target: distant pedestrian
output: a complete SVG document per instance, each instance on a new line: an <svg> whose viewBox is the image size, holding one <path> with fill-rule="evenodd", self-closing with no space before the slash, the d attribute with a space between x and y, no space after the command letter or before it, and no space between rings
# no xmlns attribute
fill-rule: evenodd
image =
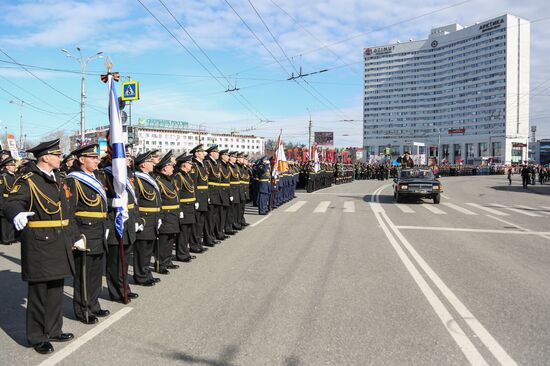
<svg viewBox="0 0 550 366"><path fill-rule="evenodd" d="M511 166L508 170L507 177L509 183L509 187L512 183L512 169Z"/></svg>
<svg viewBox="0 0 550 366"><path fill-rule="evenodd" d="M522 167L521 172L523 188L526 189L527 189L527 185L529 184L530 180L530 170L528 166L526 165Z"/></svg>

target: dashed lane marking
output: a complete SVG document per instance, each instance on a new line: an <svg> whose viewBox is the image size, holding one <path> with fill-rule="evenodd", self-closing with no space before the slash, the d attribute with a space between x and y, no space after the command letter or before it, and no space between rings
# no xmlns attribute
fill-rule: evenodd
<svg viewBox="0 0 550 366"><path fill-rule="evenodd" d="M424 204L420 205L425 208L429 211L430 211L435 214L442 215L446 214L446 212L432 205Z"/></svg>
<svg viewBox="0 0 550 366"><path fill-rule="evenodd" d="M296 212L301 208L308 202L306 201L299 201L294 204L286 209L285 212Z"/></svg>
<svg viewBox="0 0 550 366"><path fill-rule="evenodd" d="M355 202L353 201L345 201L344 203L344 207L343 212L346 213L354 213L355 211Z"/></svg>
<svg viewBox="0 0 550 366"><path fill-rule="evenodd" d="M330 201L321 201L314 210L313 212L316 213L322 213L326 212L330 204Z"/></svg>
<svg viewBox="0 0 550 366"><path fill-rule="evenodd" d="M460 212L466 215L478 215L478 214L474 212L460 206L456 205L452 203L446 202L441 203L448 207Z"/></svg>
<svg viewBox="0 0 550 366"><path fill-rule="evenodd" d="M466 203L467 205L478 208L478 209L483 210L494 215L499 216L509 216L509 214L487 207L481 205L476 203Z"/></svg>

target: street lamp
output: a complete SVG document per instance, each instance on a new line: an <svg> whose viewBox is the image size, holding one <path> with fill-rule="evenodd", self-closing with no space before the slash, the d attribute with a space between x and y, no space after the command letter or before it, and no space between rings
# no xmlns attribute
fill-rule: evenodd
<svg viewBox="0 0 550 366"><path fill-rule="evenodd" d="M11 104L16 104L19 106L20 116L20 128L19 145L22 150L23 147L23 109L25 104L30 105L31 105L31 103L21 100L17 101L11 100L8 102ZM7 139L7 134L6 136L6 141Z"/></svg>
<svg viewBox="0 0 550 366"><path fill-rule="evenodd" d="M76 49L79 53L79 57L73 56L68 50L64 49L61 50L67 57L75 59L81 66L81 111L80 126L81 142L83 143L85 136L85 74L85 70L87 63L96 58L102 58L102 50L93 55L86 58L83 57L80 48L76 46Z"/></svg>

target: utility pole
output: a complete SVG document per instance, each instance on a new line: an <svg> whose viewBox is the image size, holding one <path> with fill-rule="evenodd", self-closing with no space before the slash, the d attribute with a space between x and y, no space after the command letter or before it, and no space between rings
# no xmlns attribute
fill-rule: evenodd
<svg viewBox="0 0 550 366"><path fill-rule="evenodd" d="M19 106L20 116L20 129L19 142L19 146L22 150L23 146L23 109L25 104L30 105L31 103L26 102L22 100L17 101L11 100L8 102L12 104L16 104ZM6 134L6 142L7 140L7 132ZM6 129L7 131L7 126Z"/></svg>
<svg viewBox="0 0 550 366"><path fill-rule="evenodd" d="M80 47L75 47L79 53L79 57L78 58L72 55L68 50L64 49L61 50L67 57L75 59L81 66L81 101L80 126L81 144L83 144L85 137L85 70L87 63L93 59L98 58L102 58L102 50L93 55L87 58L83 58Z"/></svg>
<svg viewBox="0 0 550 366"><path fill-rule="evenodd" d="M309 119L308 136L308 152L311 159L311 143L312 125L311 113L309 109L310 108L306 108L309 114Z"/></svg>

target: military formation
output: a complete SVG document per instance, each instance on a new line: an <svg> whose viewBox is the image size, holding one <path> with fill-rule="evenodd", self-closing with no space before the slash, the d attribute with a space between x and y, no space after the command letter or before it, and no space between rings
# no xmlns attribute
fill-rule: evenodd
<svg viewBox="0 0 550 366"><path fill-rule="evenodd" d="M73 308L76 319L85 324L95 324L111 314L100 301L103 275L106 280L109 300L126 304L140 296L134 290L135 286L154 286L161 281L158 275L168 275L180 266L173 262L189 262L197 258L195 254L204 252L249 226L245 218L245 206L251 201L262 216L294 198L301 167L295 162L287 162L287 168L280 172L272 167L273 161L265 157L249 163L247 154L220 149L215 145L205 149L201 143L188 153L175 156L171 151L161 156L158 151L147 151L132 158L127 150L127 199L115 195L111 150L101 160L97 144L80 146L63 159L58 140L41 143L28 151L35 157L19 164L6 152L2 152L2 195L0 223L2 244L21 242L22 277L28 287L28 297L26 331L28 341L38 353L47 354L55 351L51 342L65 342L74 339L74 334L63 332L62 298L65 278L73 278ZM127 210L121 237L115 228L116 213L121 207ZM128 279L128 266L133 265L133 282Z"/></svg>

